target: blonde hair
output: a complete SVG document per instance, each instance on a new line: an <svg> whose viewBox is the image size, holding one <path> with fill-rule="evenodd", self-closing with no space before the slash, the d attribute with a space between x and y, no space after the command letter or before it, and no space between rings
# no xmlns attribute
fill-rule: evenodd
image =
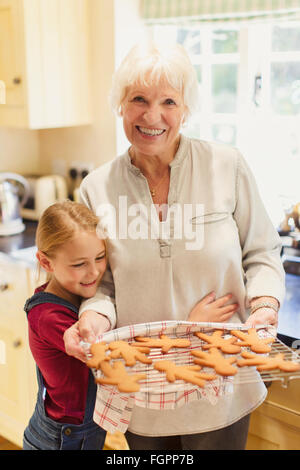
<svg viewBox="0 0 300 470"><path fill-rule="evenodd" d="M73 238L75 234L79 231L95 232L99 221L98 217L87 207L81 203L66 200L66 201L55 203L48 207L43 213L39 221L36 233L36 248L50 258L54 258L56 251Z"/></svg>
<svg viewBox="0 0 300 470"><path fill-rule="evenodd" d="M166 80L171 87L182 93L184 103L187 109L186 119L199 109L199 87L196 72L185 49L181 45L177 44L171 46L157 45L151 41L134 46L130 51L114 74L110 96L110 103L113 110L116 114L120 115L120 109L128 91L128 87L136 83L140 83L146 86L156 85L162 80Z"/></svg>

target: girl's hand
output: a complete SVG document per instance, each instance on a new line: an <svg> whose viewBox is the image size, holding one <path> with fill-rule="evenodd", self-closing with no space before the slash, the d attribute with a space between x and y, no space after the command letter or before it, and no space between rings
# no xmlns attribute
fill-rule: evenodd
<svg viewBox="0 0 300 470"><path fill-rule="evenodd" d="M83 362L86 362L86 357L85 353L83 349L80 345L81 338L80 337L78 327L78 322L76 322L76 323L66 330L63 336L64 341L65 345L65 349L67 354L74 357L79 360Z"/></svg>
<svg viewBox="0 0 300 470"><path fill-rule="evenodd" d="M79 319L78 324L79 333L83 341L91 343L95 342L97 336L105 332L110 330L111 326L110 322L107 317L95 311L91 310L88 310L83 312Z"/></svg>
<svg viewBox="0 0 300 470"><path fill-rule="evenodd" d="M189 314L188 321L195 322L220 322L222 323L228 321L238 309L239 305L236 303L224 306L227 302L231 300L233 294L229 294L219 298L220 299L215 300L215 294L216 293L212 292L206 296L198 303L196 305Z"/></svg>
<svg viewBox="0 0 300 470"><path fill-rule="evenodd" d="M82 313L80 320L66 330L63 337L65 345L65 349L67 354L76 358L86 363L86 356L84 351L80 344L81 340L92 343L95 341L97 336L109 330L111 325L107 318L99 313L90 310Z"/></svg>

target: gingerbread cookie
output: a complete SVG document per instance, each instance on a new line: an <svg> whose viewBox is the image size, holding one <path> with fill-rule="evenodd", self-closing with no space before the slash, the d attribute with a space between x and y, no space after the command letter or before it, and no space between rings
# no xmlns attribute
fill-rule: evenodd
<svg viewBox="0 0 300 470"><path fill-rule="evenodd" d="M194 384L200 387L204 387L206 385L206 381L208 381L216 379L216 375L204 373L199 373L199 371L202 368L198 366L177 366L174 362L167 360L161 360L163 361L158 361L154 364L154 368L158 370L166 373L166 377L169 382L173 382L177 379Z"/></svg>
<svg viewBox="0 0 300 470"><path fill-rule="evenodd" d="M242 340L242 341L238 343L241 346L249 346L253 352L260 353L266 353L271 351L271 347L267 345L275 341L275 338L261 338L259 337L255 328L250 328L247 333L239 330L232 330L231 333L234 336Z"/></svg>
<svg viewBox="0 0 300 470"><path fill-rule="evenodd" d="M109 358L106 354L107 349L108 351L108 345L104 342L98 342L100 343L95 343L91 345L90 350L91 355L92 353L92 358L88 359L86 363L87 366L91 368L99 369L100 367L101 362L110 360L109 359Z"/></svg>
<svg viewBox="0 0 300 470"><path fill-rule="evenodd" d="M128 374L125 367L124 363L120 361L116 361L112 366L109 362L103 361L100 367L105 377L97 378L95 383L101 384L105 384L116 385L120 392L129 393L136 392L140 389L140 385L137 382L141 380L146 379L146 374Z"/></svg>
<svg viewBox="0 0 300 470"><path fill-rule="evenodd" d="M166 353L172 348L185 348L190 346L191 342L187 339L174 338L174 339L162 334L159 339L152 338L148 337L137 337L135 338L138 343L132 343L131 346L139 346L143 345L152 348L161 348L162 352Z"/></svg>
<svg viewBox="0 0 300 470"><path fill-rule="evenodd" d="M213 347L208 351L210 352L206 352L199 350L195 350L190 353L197 358L194 362L201 365L214 368L217 373L223 376L228 376L237 374L237 368L233 367L232 363L236 362L236 357L230 358L226 358L217 348Z"/></svg>
<svg viewBox="0 0 300 470"><path fill-rule="evenodd" d="M300 364L292 361L288 361L284 359L284 354L279 353L272 357L268 356L263 356L251 353L246 351L241 354L244 359L237 360L237 364L239 367L248 366L257 366L257 371L268 371L276 369L286 372L292 372L300 370Z"/></svg>
<svg viewBox="0 0 300 470"><path fill-rule="evenodd" d="M236 344L237 338L231 337L226 339L222 337L224 331L220 330L215 330L212 335L208 335L204 333L200 332L195 332L194 335L210 344L203 345L203 349L209 349L215 347L219 349L223 352L229 354L236 354L241 351L241 347Z"/></svg>
<svg viewBox="0 0 300 470"><path fill-rule="evenodd" d="M146 347L140 346L141 347L135 346L130 345L127 341L118 340L120 341L114 341L109 344L109 348L111 352L109 357L112 359L123 358L127 366L134 366L137 360L145 364L151 364L152 360L146 356L147 355L143 353L149 353L151 349Z"/></svg>

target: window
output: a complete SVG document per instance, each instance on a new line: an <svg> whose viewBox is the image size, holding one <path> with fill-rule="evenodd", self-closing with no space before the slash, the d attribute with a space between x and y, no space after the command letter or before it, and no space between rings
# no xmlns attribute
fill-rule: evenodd
<svg viewBox="0 0 300 470"><path fill-rule="evenodd" d="M253 24L249 23L218 25L214 24L186 25L159 25L151 26L153 37L159 41L175 41L183 45L188 52L197 74L201 98L200 109L182 132L191 137L218 141L238 147L243 153L254 173L263 199L274 223L277 227L283 219L284 206L289 201L294 204L300 201L300 56L300 23L261 23Z"/></svg>

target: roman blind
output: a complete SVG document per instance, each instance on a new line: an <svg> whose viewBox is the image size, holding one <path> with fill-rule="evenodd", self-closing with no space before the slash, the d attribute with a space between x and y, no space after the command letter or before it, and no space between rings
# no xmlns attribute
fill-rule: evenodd
<svg viewBox="0 0 300 470"><path fill-rule="evenodd" d="M184 20L207 21L212 22L217 21L268 20L283 19L281 20L300 19L300 0L141 0L141 14L145 21L149 23L154 22L170 22Z"/></svg>

